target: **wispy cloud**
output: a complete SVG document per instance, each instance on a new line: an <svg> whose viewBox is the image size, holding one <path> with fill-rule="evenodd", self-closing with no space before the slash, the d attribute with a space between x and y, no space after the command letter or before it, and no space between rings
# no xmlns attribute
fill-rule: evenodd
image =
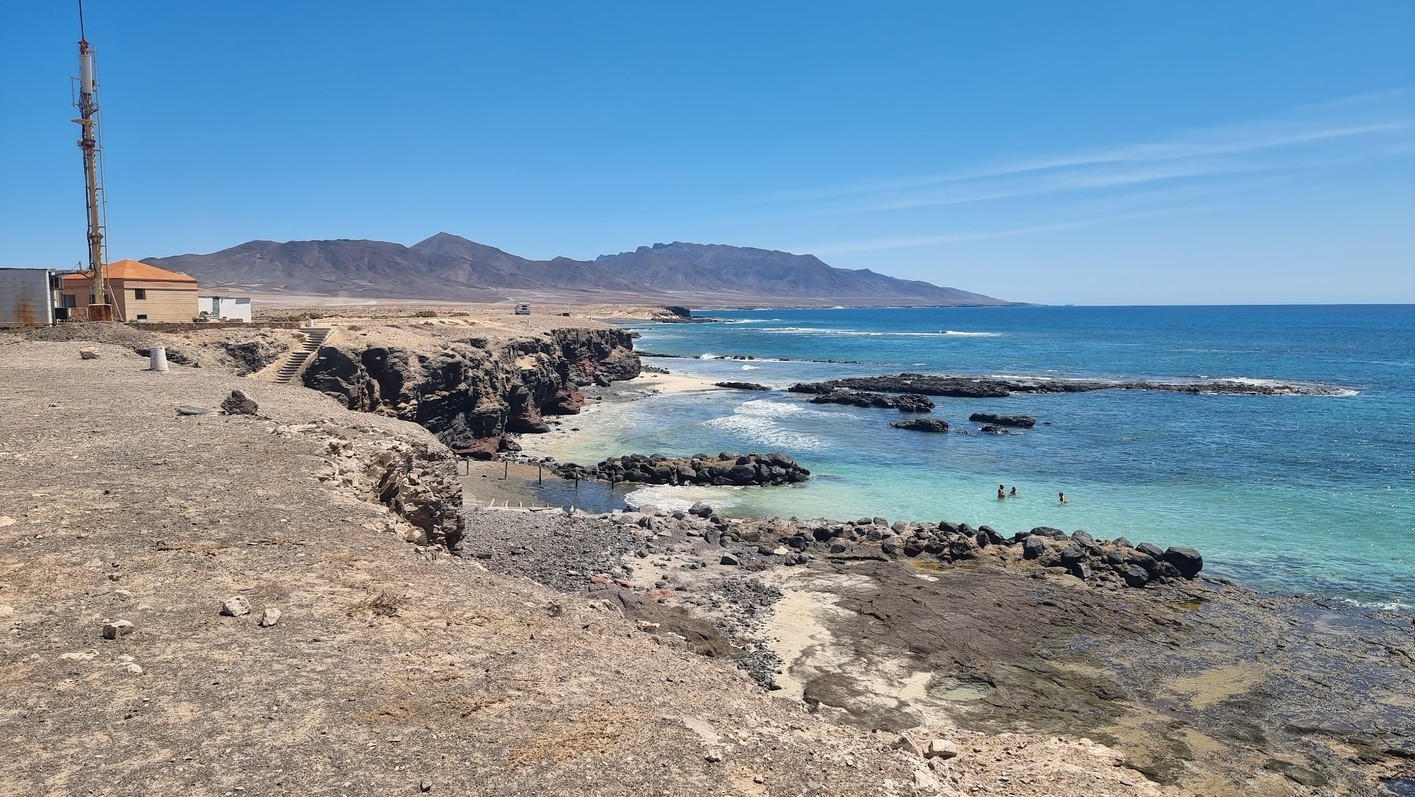
<svg viewBox="0 0 1415 797"><path fill-rule="evenodd" d="M1274 118L1183 132L1157 139L1068 152L1003 160L974 169L866 181L785 192L774 197L778 202L792 205L808 214L876 213L939 205L951 205L1012 199L1041 195L1139 188L1159 183L1196 179L1221 180L1268 172L1290 172L1340 162L1406 152L1415 133L1415 89L1399 89L1300 107Z"/></svg>
<svg viewBox="0 0 1415 797"><path fill-rule="evenodd" d="M1191 204L1143 211L1097 214L1082 218L1004 228L975 230L929 235L900 235L821 243L792 248L791 251L808 252L820 256L862 253L983 241L1065 231L1113 223L1179 216L1213 211L1223 207L1217 204Z"/></svg>

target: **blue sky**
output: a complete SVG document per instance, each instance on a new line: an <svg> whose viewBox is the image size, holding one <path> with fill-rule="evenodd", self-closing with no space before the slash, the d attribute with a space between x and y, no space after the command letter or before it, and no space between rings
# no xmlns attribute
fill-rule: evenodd
<svg viewBox="0 0 1415 797"><path fill-rule="evenodd" d="M1415 4L1406 0L1167 2L927 2L503 3L88 0L88 38L98 49L112 258L215 251L253 239L369 238L410 243L445 230L528 257L592 257L662 241L724 243L816 253L828 262L1025 301L1086 304L1174 303L1415 302ZM83 188L68 76L76 73L77 14L71 2L0 2L0 265L68 267L85 258Z"/></svg>

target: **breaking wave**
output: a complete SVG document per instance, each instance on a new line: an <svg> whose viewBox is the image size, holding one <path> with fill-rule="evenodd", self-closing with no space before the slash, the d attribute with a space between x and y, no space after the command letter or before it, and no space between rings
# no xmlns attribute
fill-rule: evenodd
<svg viewBox="0 0 1415 797"><path fill-rule="evenodd" d="M818 451L826 448L826 441L813 435L785 428L780 421L788 417L821 417L829 414L795 404L766 400L751 400L735 407L733 415L707 421L704 425L710 428L738 435L755 444L789 453L795 451Z"/></svg>

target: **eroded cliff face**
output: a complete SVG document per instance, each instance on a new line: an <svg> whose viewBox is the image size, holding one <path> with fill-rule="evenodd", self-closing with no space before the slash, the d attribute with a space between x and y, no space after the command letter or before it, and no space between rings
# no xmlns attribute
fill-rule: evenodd
<svg viewBox="0 0 1415 797"><path fill-rule="evenodd" d="M577 414L584 400L579 388L593 383L603 385L637 376L642 367L626 330L568 328L498 343L475 337L443 341L439 348L418 350L379 343L376 335L357 341L323 346L303 376L305 386L335 397L351 409L398 417L424 426L455 452L489 457L504 445L505 432L546 432L545 415Z"/></svg>

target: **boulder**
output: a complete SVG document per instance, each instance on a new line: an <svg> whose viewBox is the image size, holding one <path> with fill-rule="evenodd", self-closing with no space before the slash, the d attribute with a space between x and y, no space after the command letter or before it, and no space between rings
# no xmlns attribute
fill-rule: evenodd
<svg viewBox="0 0 1415 797"><path fill-rule="evenodd" d="M1150 580L1150 574L1146 569L1138 565L1128 565L1120 572L1128 587L1140 588L1145 586Z"/></svg>
<svg viewBox="0 0 1415 797"><path fill-rule="evenodd" d="M1168 563L1174 567L1183 578L1194 579L1202 569L1203 563L1202 556L1196 549L1189 547L1171 547L1163 552L1163 561Z"/></svg>
<svg viewBox="0 0 1415 797"><path fill-rule="evenodd" d="M256 402L249 398L242 390L232 390L230 394L221 404L222 412L227 415L248 415L253 416L258 414L259 408Z"/></svg>
<svg viewBox="0 0 1415 797"><path fill-rule="evenodd" d="M132 632L135 627L133 623L127 620L118 620L104 624L101 634L103 639L115 640Z"/></svg>
<svg viewBox="0 0 1415 797"><path fill-rule="evenodd" d="M224 616L243 616L251 613L251 608L247 599L241 596L234 596L223 601L219 613Z"/></svg>
<svg viewBox="0 0 1415 797"><path fill-rule="evenodd" d="M1164 551L1157 546L1148 542L1143 542L1134 547L1136 550L1156 560L1162 560L1164 557Z"/></svg>
<svg viewBox="0 0 1415 797"><path fill-rule="evenodd" d="M1023 554L1025 559L1032 560L1039 559L1050 550L1050 545L1046 538L1042 536L1035 535L1027 537L1023 543Z"/></svg>
<svg viewBox="0 0 1415 797"><path fill-rule="evenodd" d="M734 381L728 381L713 383L716 387L739 390L752 391L768 391L772 388L757 383Z"/></svg>

